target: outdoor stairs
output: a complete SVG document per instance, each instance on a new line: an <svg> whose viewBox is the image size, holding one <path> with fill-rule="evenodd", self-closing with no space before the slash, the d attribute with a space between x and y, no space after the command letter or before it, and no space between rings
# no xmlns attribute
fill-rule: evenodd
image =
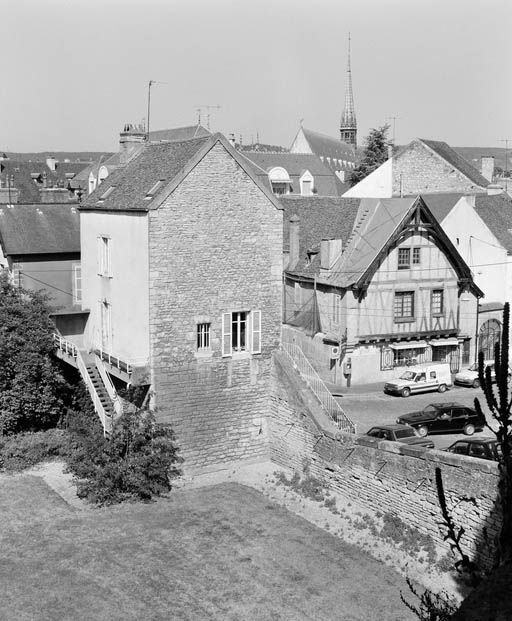
<svg viewBox="0 0 512 621"><path fill-rule="evenodd" d="M86 365L87 372L89 376L100 401L107 415L113 418L115 414L114 407L100 374L94 362L87 362Z"/></svg>

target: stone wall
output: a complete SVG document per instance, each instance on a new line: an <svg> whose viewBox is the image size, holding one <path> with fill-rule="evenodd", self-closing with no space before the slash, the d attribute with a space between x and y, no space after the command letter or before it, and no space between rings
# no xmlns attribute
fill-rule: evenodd
<svg viewBox="0 0 512 621"><path fill-rule="evenodd" d="M356 500L371 510L392 513L422 532L430 535L440 545L446 545L443 541L444 534L439 525L441 517L435 482L435 469L441 469L448 505L454 507L453 514L456 523L465 528L464 542L475 558L479 559L483 566L488 566L492 558L492 547L490 543L497 534L499 525L495 507L498 473L498 464L437 451L403 446L395 442L377 441L338 432L319 410L311 409L303 394L297 391L297 375L283 353L275 355L273 407L270 428L272 461L302 472L307 465L311 474L319 478L331 489Z"/></svg>
<svg viewBox="0 0 512 621"><path fill-rule="evenodd" d="M475 184L419 141L413 141L403 153L394 158L392 171L393 179L392 184L394 196L425 193L444 192L466 192L485 191Z"/></svg>
<svg viewBox="0 0 512 621"><path fill-rule="evenodd" d="M272 353L279 345L282 308L282 213L247 174L221 144L217 143L157 210L150 212L149 243L150 342L152 366L152 381L158 418L173 425L186 469L205 468L236 460L268 459L267 417L270 410L270 369ZM261 311L261 353L235 352L229 356L222 356L222 313L245 311L253 315L256 310ZM210 324L210 351L197 351L197 324Z"/></svg>

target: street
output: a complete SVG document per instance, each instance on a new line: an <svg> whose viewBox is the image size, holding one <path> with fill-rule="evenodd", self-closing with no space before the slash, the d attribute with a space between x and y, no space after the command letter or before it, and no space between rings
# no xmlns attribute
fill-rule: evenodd
<svg viewBox="0 0 512 621"><path fill-rule="evenodd" d="M464 387L454 386L443 394L436 392L429 392L411 396L407 398L383 394L385 392L352 393L336 397L340 405L346 413L356 424L358 433L366 433L373 425L395 423L398 416L422 409L431 403L448 402L456 402L467 406L474 407L474 398L478 398L489 423L491 420L482 390ZM455 434L438 434L429 436L437 448L442 449L447 447L457 440L466 437L462 434ZM481 432L474 436L490 436L494 435L488 428Z"/></svg>

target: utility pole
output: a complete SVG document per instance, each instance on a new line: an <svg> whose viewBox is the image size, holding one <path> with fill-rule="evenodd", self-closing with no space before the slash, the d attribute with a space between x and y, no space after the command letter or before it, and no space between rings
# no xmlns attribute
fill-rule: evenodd
<svg viewBox="0 0 512 621"><path fill-rule="evenodd" d="M498 141L500 142L504 142L505 144L505 177L508 178L508 143L512 141L512 139L502 139Z"/></svg>
<svg viewBox="0 0 512 621"><path fill-rule="evenodd" d="M396 122L397 118L399 121L400 117L394 116L389 116L391 117L386 117L385 121L389 120L393 122L392 125L392 140L393 146L395 143L395 134Z"/></svg>

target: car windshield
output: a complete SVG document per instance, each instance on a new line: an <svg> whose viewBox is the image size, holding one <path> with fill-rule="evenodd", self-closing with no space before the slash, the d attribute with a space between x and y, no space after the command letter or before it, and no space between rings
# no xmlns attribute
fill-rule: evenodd
<svg viewBox="0 0 512 621"><path fill-rule="evenodd" d="M405 371L400 377L400 379L410 381L414 379L416 374L414 372L410 371Z"/></svg>
<svg viewBox="0 0 512 621"><path fill-rule="evenodd" d="M467 369L470 371L478 371L478 363L474 363Z"/></svg>
<svg viewBox="0 0 512 621"><path fill-rule="evenodd" d="M432 414L437 412L438 410L437 406L436 406L433 404L426 406L423 411L425 413L427 413Z"/></svg>
<svg viewBox="0 0 512 621"><path fill-rule="evenodd" d="M397 439L405 438L410 437L416 436L416 434L413 428L408 429L400 430L395 431L395 435Z"/></svg>

